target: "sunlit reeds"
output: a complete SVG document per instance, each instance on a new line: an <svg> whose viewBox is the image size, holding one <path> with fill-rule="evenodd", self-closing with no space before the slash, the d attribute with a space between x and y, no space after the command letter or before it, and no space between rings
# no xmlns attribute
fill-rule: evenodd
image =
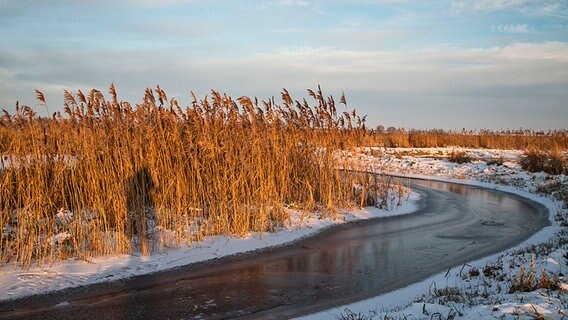
<svg viewBox="0 0 568 320"><path fill-rule="evenodd" d="M489 130L469 131L419 130L414 130L396 129L391 127L387 130L372 130L368 132L364 144L368 146L401 147L425 148L432 147L458 147L496 149L537 150L557 152L568 149L568 131L564 130L539 131L529 130L511 130L493 131Z"/></svg>
<svg viewBox="0 0 568 320"><path fill-rule="evenodd" d="M233 98L215 91L201 100L192 93L190 106L183 107L160 88L147 89L142 102L135 106L119 100L115 87L110 85L110 101L96 88L87 93L64 91L65 105L63 114L57 112L50 118L41 118L28 106L18 106L15 115L5 112L0 122L0 192L1 262L15 261L23 265L48 263L73 256L89 260L91 256L139 251L145 254L151 252L157 244L177 246L217 234L242 235L252 231L270 231L286 223L289 217L286 208L333 213L337 207L367 204L368 194L353 187L367 183L357 175L347 175L337 170L338 164L333 155L334 149L351 145L365 136L364 120L353 110L347 110L344 96L339 100L346 112L338 111L333 97L325 97L320 89L307 91L314 103L293 100L287 91L283 89L281 105L273 99L261 101L247 97ZM37 99L47 107L43 94L37 91Z"/></svg>

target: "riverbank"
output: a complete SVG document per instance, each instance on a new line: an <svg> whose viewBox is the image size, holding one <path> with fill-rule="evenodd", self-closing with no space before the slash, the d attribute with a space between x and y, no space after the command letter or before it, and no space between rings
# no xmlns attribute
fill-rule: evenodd
<svg viewBox="0 0 568 320"><path fill-rule="evenodd" d="M460 316L469 319L489 318L533 318L539 314L554 318L562 318L567 305L563 290L567 287L562 274L566 267L565 235L559 234L566 211L554 200L536 195L537 191L557 184L566 185L566 177L545 175L541 173L531 174L521 170L517 163L521 152L474 150L477 157L474 161L461 164L452 163L439 156L439 149L429 158L422 149L420 155L400 155L401 150L391 150L386 152L369 149L351 155L353 162L359 164L361 170L373 170L377 172L471 184L507 191L545 204L550 209L553 226L546 228L523 244L507 252L462 265L418 283L382 296L325 312L309 318L400 319L449 319ZM412 193L404 206L388 212L376 209L357 210L345 214L345 219L340 221L321 218L317 212L306 216L294 211L288 224L276 233L250 234L242 238L228 237L211 237L190 247L169 250L163 254L149 256L133 255L114 256L87 261L73 260L53 264L47 267L22 270L7 265L0 273L0 287L5 288L0 294L0 300L6 300L68 288L106 282L160 271L228 255L285 244L316 233L330 226L344 222L414 212L417 195ZM517 291L509 293L516 283L523 290L545 283L548 278L551 288L521 292ZM502 164L489 165L490 157L501 156L504 160Z"/></svg>
<svg viewBox="0 0 568 320"><path fill-rule="evenodd" d="M512 247L548 225L548 210L542 206L518 197L486 189L447 183L413 179L410 186L422 196L415 214L381 219L360 220L334 226L300 241L280 246L190 265L158 273L47 294L4 303L0 302L0 309L12 311L0 312L1 319L57 319L78 318L87 320L96 319L131 318L144 319L167 318L189 318L222 319L234 317L272 319L283 319L358 301L410 285L455 265L465 263Z"/></svg>
<svg viewBox="0 0 568 320"><path fill-rule="evenodd" d="M218 236L207 238L190 246L169 249L163 253L146 256L138 254L108 256L87 260L74 259L58 262L42 267L34 267L27 269L21 269L12 264L8 264L0 270L0 301L9 300L71 288L105 282L113 281L166 270L195 263L232 255L286 244L315 234L325 229L335 225L353 221L392 216L412 213L416 210L419 194L407 190L401 206L392 205L388 211L372 207L360 209L351 209L338 215L339 219L324 218L319 212L310 213L291 211L291 218L287 224L274 233L250 233L243 237ZM396 198L394 203L399 202Z"/></svg>
<svg viewBox="0 0 568 320"><path fill-rule="evenodd" d="M486 187L516 194L543 204L549 209L552 226L545 228L523 243L500 254L494 255L456 267L405 288L384 295L303 318L308 319L478 319L563 319L568 317L568 303L566 295L568 285L564 275L568 267L568 255L567 250L568 236L566 219L568 212L565 204L552 196L551 192L567 192L567 176L525 172L518 163L523 152L511 151L468 149L457 150L475 160L460 164L449 162L445 156L454 151L447 148L433 149L363 149L356 153L348 155L363 168L371 168L378 172L388 172L402 176L433 179Z"/></svg>

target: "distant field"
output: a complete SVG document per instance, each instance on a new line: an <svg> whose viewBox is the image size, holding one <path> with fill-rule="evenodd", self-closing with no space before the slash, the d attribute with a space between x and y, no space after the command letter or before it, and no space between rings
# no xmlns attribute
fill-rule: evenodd
<svg viewBox="0 0 568 320"><path fill-rule="evenodd" d="M534 150L550 152L561 152L568 149L568 130L562 130L551 131L515 130L493 131L486 130L451 132L439 130L413 130L397 129L392 127L385 130L382 127L377 130L370 130L365 144L376 146L409 148L458 147L496 149L509 150L513 149L518 150Z"/></svg>

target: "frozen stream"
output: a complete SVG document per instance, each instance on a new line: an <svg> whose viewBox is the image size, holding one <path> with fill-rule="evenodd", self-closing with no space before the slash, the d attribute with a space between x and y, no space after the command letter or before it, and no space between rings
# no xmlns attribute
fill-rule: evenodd
<svg viewBox="0 0 568 320"><path fill-rule="evenodd" d="M364 221L336 226L317 235L286 246L191 265L164 272L78 288L41 296L35 296L9 302L0 302L0 319L129 319L186 318L223 319L241 317L245 318L280 319L306 314L385 293L420 280L454 266L504 250L521 242L548 224L548 212L543 206L513 195L481 188L440 182L413 180L413 189L423 195L420 210L411 215Z"/></svg>

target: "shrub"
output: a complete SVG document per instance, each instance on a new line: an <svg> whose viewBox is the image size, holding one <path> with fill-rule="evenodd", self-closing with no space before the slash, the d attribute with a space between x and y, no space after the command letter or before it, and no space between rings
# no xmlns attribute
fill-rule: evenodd
<svg viewBox="0 0 568 320"><path fill-rule="evenodd" d="M469 163L471 162L471 157L466 153L462 151L456 152L457 151L452 151L449 157L449 161L452 162L460 164Z"/></svg>
<svg viewBox="0 0 568 320"><path fill-rule="evenodd" d="M530 265L530 271L526 272L525 269L524 264L521 265L520 270L518 275L514 275L513 277L511 286L508 293L523 292L531 292L538 289L556 290L559 288L560 278L557 276L551 276L543 269L541 273L539 278L536 271L535 262L535 257L533 253Z"/></svg>
<svg viewBox="0 0 568 320"><path fill-rule="evenodd" d="M558 175L563 173L567 171L566 160L558 153L549 152L527 151L521 159L520 164L522 168L530 172L545 172L549 174Z"/></svg>
<svg viewBox="0 0 568 320"><path fill-rule="evenodd" d="M493 165L498 166L502 166L504 162L504 161L503 157L497 157L499 158L494 158L487 161L487 165L489 166Z"/></svg>

